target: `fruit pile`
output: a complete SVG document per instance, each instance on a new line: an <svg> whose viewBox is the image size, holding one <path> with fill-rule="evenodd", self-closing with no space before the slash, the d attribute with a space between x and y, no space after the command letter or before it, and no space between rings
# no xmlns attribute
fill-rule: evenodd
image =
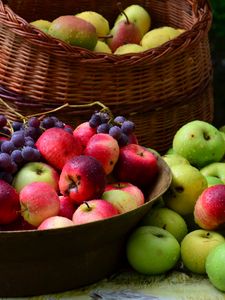
<svg viewBox="0 0 225 300"><path fill-rule="evenodd" d="M143 204L148 189L154 182L158 173L158 167L157 156L148 149L139 145L135 133L135 124L131 121L122 116L114 117L109 109L104 106L100 111L96 111L91 115L90 119L74 128L62 122L57 118L47 113L45 115L25 117L21 116L21 120L10 122L4 115L0 115L1 136L0 145L0 230L47 229L76 225L108 218L134 209Z"/></svg>
<svg viewBox="0 0 225 300"><path fill-rule="evenodd" d="M138 226L131 234L127 242L127 257L131 266L140 273L150 275L161 274L174 269L189 273L191 272L207 276L212 284L221 291L225 292L225 270L224 266L225 248L225 235L224 231L225 219L225 139L224 126L218 129L213 125L203 121L195 120L182 126L174 135L171 147L162 157L171 169L172 181L169 188L150 210Z"/></svg>
<svg viewBox="0 0 225 300"><path fill-rule="evenodd" d="M94 11L85 11L78 13L75 15L66 15L60 16L51 22L47 20L36 20L30 23L34 26L48 34L69 44L91 50L95 52L112 53L117 55L142 52L149 49L157 47L176 37L185 31L184 29L167 26L156 28L151 28L151 17L148 11L140 5L134 4L127 7L124 10L118 2L118 11L120 12L111 29L108 20L100 14Z"/></svg>

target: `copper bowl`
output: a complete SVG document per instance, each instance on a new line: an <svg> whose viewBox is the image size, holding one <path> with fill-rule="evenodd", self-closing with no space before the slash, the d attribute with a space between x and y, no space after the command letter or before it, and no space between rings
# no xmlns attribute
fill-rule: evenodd
<svg viewBox="0 0 225 300"><path fill-rule="evenodd" d="M164 161L159 157L158 163L160 171L155 183L149 191L147 200L145 204L132 211L104 220L65 228L53 229L41 231L36 230L18 231L0 231L0 283L1 281L0 294L1 297L16 297L46 294L66 291L90 284L102 279L112 274L120 268L124 255L126 237L148 211L151 207L154 201L160 197L168 188L171 182L171 175L170 170Z"/></svg>

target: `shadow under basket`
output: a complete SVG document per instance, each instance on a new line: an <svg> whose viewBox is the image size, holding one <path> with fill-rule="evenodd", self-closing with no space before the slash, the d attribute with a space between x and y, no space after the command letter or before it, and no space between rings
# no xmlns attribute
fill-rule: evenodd
<svg viewBox="0 0 225 300"><path fill-rule="evenodd" d="M50 21L61 15L72 14L87 10L93 10L103 15L112 26L118 14L117 1L107 0L103 1L61 0L0 0L0 80L1 92L0 96L4 99L8 98L8 103L24 115L45 111L65 104L84 104L99 101L111 109L114 115L124 115L136 122L136 131L140 144L154 148L160 152L165 152L170 145L174 132L185 123L194 119L198 119L211 122L213 118L213 95L211 86L212 78L212 67L208 35L212 20L212 13L208 0L127 0L121 1L123 8L133 4L138 4L144 7L150 14L152 22L151 28L166 26L186 29L177 37L158 47L138 53L120 55L101 53L92 51L67 44L44 33L33 26L28 22L40 19L46 19ZM77 123L90 117L91 111L77 109L72 111L67 110L58 113L68 123ZM7 97L10 92L15 93L12 97ZM2 112L6 109L1 107Z"/></svg>
<svg viewBox="0 0 225 300"><path fill-rule="evenodd" d="M0 297L17 297L46 294L66 291L96 282L118 271L125 259L125 244L128 236L138 223L151 208L152 204L169 188L172 179L171 172L169 168L162 158L158 157L159 174L149 190L145 203L137 208L128 212L106 219L99 221L63 228L44 230L4 231L0 231L0 280L1 284L0 293Z"/></svg>

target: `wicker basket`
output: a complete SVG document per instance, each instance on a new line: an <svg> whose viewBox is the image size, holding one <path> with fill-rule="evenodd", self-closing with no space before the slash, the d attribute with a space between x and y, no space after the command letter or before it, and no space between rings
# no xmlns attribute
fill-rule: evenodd
<svg viewBox="0 0 225 300"><path fill-rule="evenodd" d="M211 25L212 15L208 0L134 0L121 1L124 7L134 3L142 5L149 11L152 18L152 27L167 25L187 29L178 37L157 48L133 55L117 55L97 53L77 47L73 47L49 36L31 26L28 22L39 19L45 19L52 20L60 15L71 14L86 10L93 10L99 12L109 20L111 25L118 14L117 1L106 1L36 0L0 0L0 96L18 111L25 115L32 113L49 110L59 106L67 102L71 104L84 104L98 100L111 108L114 114L124 114L137 123L137 133L140 143L162 152L168 149L173 135L177 128L189 121L195 119L200 119L211 122L213 117L212 68L208 38L208 32ZM64 110L58 113L63 120L75 124L90 117L90 110L86 109ZM13 116L2 105L1 111Z"/></svg>

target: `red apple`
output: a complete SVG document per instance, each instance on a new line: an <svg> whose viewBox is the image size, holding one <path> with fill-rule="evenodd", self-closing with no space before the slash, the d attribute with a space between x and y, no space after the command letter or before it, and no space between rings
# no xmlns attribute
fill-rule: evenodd
<svg viewBox="0 0 225 300"><path fill-rule="evenodd" d="M40 152L42 156L49 164L58 169L62 169L66 162L72 158L81 154L82 150L80 143L73 135L61 128L57 128L53 127L55 128L50 128L44 131L38 139L36 143L36 147Z"/></svg>
<svg viewBox="0 0 225 300"><path fill-rule="evenodd" d="M136 135L134 133L130 133L132 134L128 135L128 144L138 144L138 140Z"/></svg>
<svg viewBox="0 0 225 300"><path fill-rule="evenodd" d="M211 186L205 189L198 198L195 205L194 210L194 217L195 221L201 228L209 230L215 230L221 225L225 224L225 185L223 184L216 184L218 185Z"/></svg>
<svg viewBox="0 0 225 300"><path fill-rule="evenodd" d="M24 219L20 214L19 217L14 221L8 224L0 225L0 230L3 231L15 231L28 230L32 230L36 229L36 227L30 224L26 221Z"/></svg>
<svg viewBox="0 0 225 300"><path fill-rule="evenodd" d="M0 224L8 224L16 220L19 216L20 206L19 199L19 195L15 189L9 184L3 180L0 180Z"/></svg>
<svg viewBox="0 0 225 300"><path fill-rule="evenodd" d="M103 133L99 133L92 136L88 142L84 151L84 154L87 155L94 157L99 161L100 161L107 175L111 173L118 159L119 155L119 147L118 143L113 137L108 134Z"/></svg>
<svg viewBox="0 0 225 300"><path fill-rule="evenodd" d="M38 226L47 218L53 216L58 215L60 207L60 203L59 198L56 191L50 184L43 182L34 182L25 186L21 191L19 195L21 210L21 214L26 221L34 226Z"/></svg>
<svg viewBox="0 0 225 300"><path fill-rule="evenodd" d="M52 229L57 228L61 228L71 226L75 225L74 224L72 220L62 216L53 216L46 219L39 225L37 229L40 230Z"/></svg>
<svg viewBox="0 0 225 300"><path fill-rule="evenodd" d="M69 219L72 219L73 214L75 210L75 206L74 203L69 197L60 195L59 197L60 203L60 209L58 215L59 216L65 217Z"/></svg>
<svg viewBox="0 0 225 300"><path fill-rule="evenodd" d="M89 122L84 122L77 126L73 132L73 136L78 140L80 141L80 145L81 144L83 149L85 148L90 138L95 134L96 134L96 128L92 128L89 124Z"/></svg>
<svg viewBox="0 0 225 300"><path fill-rule="evenodd" d="M158 171L158 166L157 157L154 155L144 147L137 144L128 144L120 149L119 159L115 167L115 175L119 181L129 182L140 187L146 187L150 186L155 179L157 175Z"/></svg>
<svg viewBox="0 0 225 300"><path fill-rule="evenodd" d="M80 205L75 211L73 215L72 219L75 225L82 224L95 221L104 219L118 215L118 211L117 210L111 203L101 199L94 199L86 202Z"/></svg>
<svg viewBox="0 0 225 300"><path fill-rule="evenodd" d="M59 188L62 195L67 196L77 204L80 204L84 201L99 198L102 194L104 190L106 182L106 176L103 168L100 162L95 158L90 156L84 155L80 155L69 161L65 164L60 175L59 184Z"/></svg>
<svg viewBox="0 0 225 300"><path fill-rule="evenodd" d="M113 183L106 185L105 191L114 190L120 190L125 191L131 194L135 199L137 203L137 206L143 205L145 201L143 191L142 193L141 189L134 185L130 183L126 182L115 182L117 183Z"/></svg>

